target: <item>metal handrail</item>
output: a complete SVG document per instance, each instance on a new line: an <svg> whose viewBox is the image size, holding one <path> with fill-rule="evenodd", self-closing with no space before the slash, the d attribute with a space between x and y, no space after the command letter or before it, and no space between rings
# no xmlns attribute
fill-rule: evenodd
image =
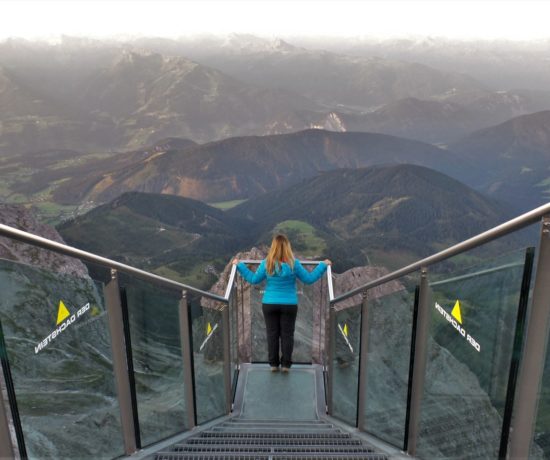
<svg viewBox="0 0 550 460"><path fill-rule="evenodd" d="M104 266L113 269L150 281L158 283L181 290L189 291L218 301L227 302L228 298L187 285L119 262L61 243L36 235L2 224L0 224L0 235L4 236L62 254Z"/></svg>
<svg viewBox="0 0 550 460"><path fill-rule="evenodd" d="M334 292L332 278L332 269L331 265L327 265L327 271L326 271L329 300L331 302L334 298ZM230 283L228 284L226 294L227 299L230 292L230 287L233 282L235 273L236 265L234 265L229 279ZM260 264L263 260L255 259L243 259L238 261L244 263L253 265ZM324 261L314 260L300 260L301 265L317 265Z"/></svg>
<svg viewBox="0 0 550 460"><path fill-rule="evenodd" d="M236 276L236 265L232 265L225 293L224 298L228 300L230 298L233 286L234 281Z"/></svg>
<svg viewBox="0 0 550 460"><path fill-rule="evenodd" d="M466 251L482 245L503 236L523 228L538 221L544 216L550 214L550 203L543 205L504 223L448 248L374 280L338 296L332 300L332 303L337 303L362 292L396 279L420 269L434 264Z"/></svg>
<svg viewBox="0 0 550 460"><path fill-rule="evenodd" d="M242 262L246 264L260 264L262 261L262 259L239 259L239 262ZM301 260L300 258L300 263L303 265L317 265L324 261L314 260Z"/></svg>

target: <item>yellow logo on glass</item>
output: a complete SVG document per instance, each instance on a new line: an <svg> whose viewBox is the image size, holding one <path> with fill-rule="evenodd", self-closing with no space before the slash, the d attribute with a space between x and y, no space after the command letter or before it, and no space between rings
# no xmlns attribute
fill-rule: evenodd
<svg viewBox="0 0 550 460"><path fill-rule="evenodd" d="M209 335L212 331L213 329L210 322L207 323L206 334Z"/></svg>
<svg viewBox="0 0 550 460"><path fill-rule="evenodd" d="M347 337L348 337L348 327L347 322L344 326L343 331L344 335Z"/></svg>
<svg viewBox="0 0 550 460"><path fill-rule="evenodd" d="M457 300L452 310L451 315L461 324L462 324L462 320L460 304L459 300Z"/></svg>
<svg viewBox="0 0 550 460"><path fill-rule="evenodd" d="M57 321L56 325L58 325L62 322L68 317L70 316L70 314L68 310L64 304L63 301L60 300L58 308Z"/></svg>

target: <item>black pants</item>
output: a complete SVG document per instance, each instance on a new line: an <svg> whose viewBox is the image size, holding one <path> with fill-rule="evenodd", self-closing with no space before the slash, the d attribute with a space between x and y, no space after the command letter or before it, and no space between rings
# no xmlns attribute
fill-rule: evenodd
<svg viewBox="0 0 550 460"><path fill-rule="evenodd" d="M294 334L297 311L297 305L262 304L262 308L266 325L268 352L268 361L271 366L280 366L290 368L292 361L291 359L294 345ZM279 352L279 341L282 354L281 359Z"/></svg>

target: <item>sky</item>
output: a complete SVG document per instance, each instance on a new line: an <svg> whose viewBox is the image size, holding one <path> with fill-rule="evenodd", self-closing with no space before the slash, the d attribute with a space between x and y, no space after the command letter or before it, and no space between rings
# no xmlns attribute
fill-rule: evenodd
<svg viewBox="0 0 550 460"><path fill-rule="evenodd" d="M64 35L100 38L114 37L123 39L139 36L155 36L173 38L204 34L225 35L231 33L247 33L267 37L318 36L385 38L420 36L432 36L456 39L494 39L527 40L550 38L550 1L448 0L354 0L329 1L317 0L170 0L147 1L123 0L15 0L0 0L0 39L11 37L51 39Z"/></svg>

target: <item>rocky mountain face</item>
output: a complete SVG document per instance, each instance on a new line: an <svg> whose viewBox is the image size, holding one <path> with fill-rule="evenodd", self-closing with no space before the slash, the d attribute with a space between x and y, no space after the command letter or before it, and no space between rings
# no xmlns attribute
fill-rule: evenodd
<svg viewBox="0 0 550 460"><path fill-rule="evenodd" d="M88 273L87 269L82 262L77 259L65 256L11 239L4 237L0 237L0 258L13 261L19 263L31 265L56 273L83 277L87 277ZM0 203L0 221L4 224L61 243L66 243L59 234L53 227L39 222L34 214L30 211L22 206L16 205L11 205Z"/></svg>
<svg viewBox="0 0 550 460"><path fill-rule="evenodd" d="M284 187L313 176L323 171L346 167L358 167L388 163L413 163L433 168L456 176L468 170L468 166L451 152L420 142L378 134L366 133L337 133L320 130L308 130L290 134L271 136L232 138L181 150L174 150L109 169L102 169L110 165L104 161L102 168L92 171L87 175L72 178L61 184L55 193L55 198L62 202L80 201L85 198L104 203L126 191L138 191L179 195L210 202L249 198L271 190ZM67 173L62 171L56 177Z"/></svg>

